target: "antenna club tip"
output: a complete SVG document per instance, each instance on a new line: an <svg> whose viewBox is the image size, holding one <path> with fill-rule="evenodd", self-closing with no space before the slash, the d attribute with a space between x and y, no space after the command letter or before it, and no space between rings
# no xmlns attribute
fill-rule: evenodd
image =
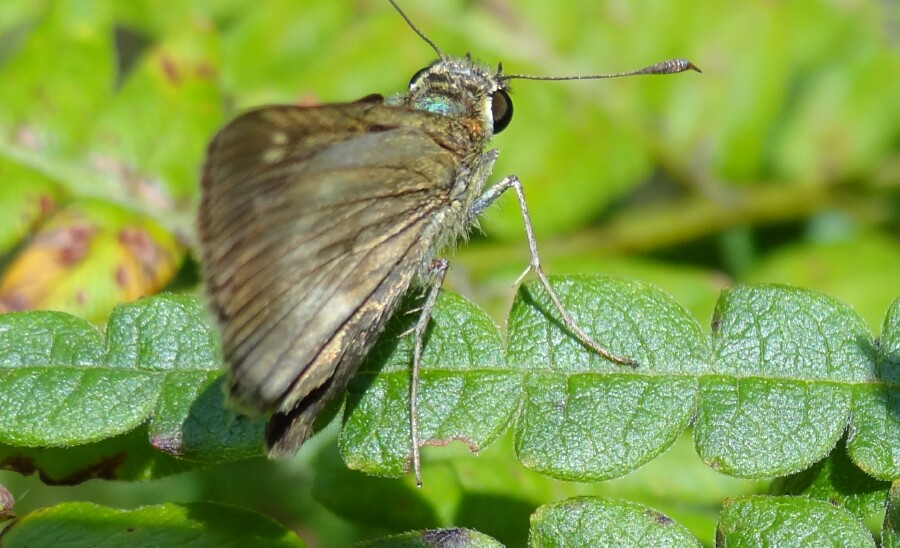
<svg viewBox="0 0 900 548"><path fill-rule="evenodd" d="M690 70L700 73L702 73L701 69L688 60L680 58L662 62L647 68L647 70L652 73L659 74L669 74L682 72Z"/></svg>

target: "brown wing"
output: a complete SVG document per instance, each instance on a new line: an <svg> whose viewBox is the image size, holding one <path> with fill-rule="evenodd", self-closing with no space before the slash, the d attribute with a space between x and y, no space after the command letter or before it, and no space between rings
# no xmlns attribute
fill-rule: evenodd
<svg viewBox="0 0 900 548"><path fill-rule="evenodd" d="M231 369L231 393L238 404L253 411L281 413L281 420L296 421L298 412L305 413L302 433L290 435L290 453L308 436L312 421L326 402L342 391L420 266L431 257L442 215L447 211L459 161L457 154L433 137L434 116L384 104L354 103L316 107L271 107L244 114L220 131L210 146L204 172L199 224L207 292L221 325L223 350ZM286 434L269 434L270 447Z"/></svg>

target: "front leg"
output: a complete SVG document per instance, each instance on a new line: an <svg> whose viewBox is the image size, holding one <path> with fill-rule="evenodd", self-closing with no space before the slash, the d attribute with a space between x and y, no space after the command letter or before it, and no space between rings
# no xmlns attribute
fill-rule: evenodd
<svg viewBox="0 0 900 548"><path fill-rule="evenodd" d="M565 326L574 333L581 343L601 356L609 360L620 364L634 366L638 364L635 360L613 353L592 340L577 324L562 304L549 282L542 268L539 257L536 242L522 185L516 176L512 175L506 177L482 193L473 203L470 209L470 216L474 218L481 214L507 190L511 188L515 190L523 218L530 255L530 264L518 279L516 285L531 271L537 275L541 283L561 317ZM496 152L492 158L496 159Z"/></svg>

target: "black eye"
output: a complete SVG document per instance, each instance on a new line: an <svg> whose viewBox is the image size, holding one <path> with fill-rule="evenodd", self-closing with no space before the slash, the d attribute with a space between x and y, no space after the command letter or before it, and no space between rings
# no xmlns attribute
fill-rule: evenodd
<svg viewBox="0 0 900 548"><path fill-rule="evenodd" d="M425 73L429 71L431 67L430 66L421 69L418 71L412 76L408 85L409 88L412 88L413 84Z"/></svg>
<svg viewBox="0 0 900 548"><path fill-rule="evenodd" d="M507 127L512 118L513 110L513 104L507 92L503 90L498 90L492 94L492 106L491 106L493 121L493 133L497 134Z"/></svg>

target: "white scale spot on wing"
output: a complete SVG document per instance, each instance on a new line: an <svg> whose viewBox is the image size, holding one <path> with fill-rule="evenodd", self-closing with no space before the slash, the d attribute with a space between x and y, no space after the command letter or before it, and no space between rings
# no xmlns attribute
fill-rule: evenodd
<svg viewBox="0 0 900 548"><path fill-rule="evenodd" d="M288 137L286 133L281 131L272 132L271 139L272 146L268 148L263 152L262 159L263 163L268 164L274 164L282 161L287 153L286 145L288 141Z"/></svg>
<svg viewBox="0 0 900 548"><path fill-rule="evenodd" d="M286 144L288 140L287 134L281 131L277 131L272 134L272 143L278 147L282 146Z"/></svg>

